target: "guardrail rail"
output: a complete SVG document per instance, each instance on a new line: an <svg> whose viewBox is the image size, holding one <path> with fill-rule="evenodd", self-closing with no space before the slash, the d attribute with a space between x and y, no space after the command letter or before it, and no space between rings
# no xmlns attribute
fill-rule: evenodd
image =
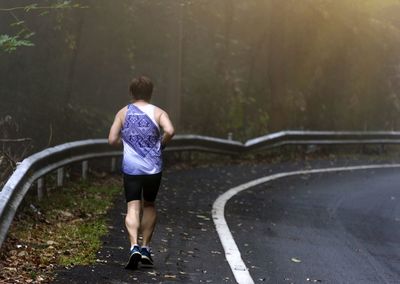
<svg viewBox="0 0 400 284"><path fill-rule="evenodd" d="M91 139L67 143L43 150L23 160L9 179L0 192L0 248L4 240L17 210L24 197L33 184L37 180L39 200L43 195L43 176L57 169L57 185L62 186L64 174L63 166L82 161L82 177L86 178L89 159L107 157L111 157L111 170L116 168L116 157L123 155L121 149L116 148L109 145L107 139ZM230 155L239 155L245 153L264 150L285 145L325 145L348 144L359 144L363 145L372 144L400 144L400 132L386 132L382 131L372 132L366 132L304 131L282 131L251 139L244 143L237 141L197 135L176 135L165 151L169 152L184 151L200 151Z"/></svg>

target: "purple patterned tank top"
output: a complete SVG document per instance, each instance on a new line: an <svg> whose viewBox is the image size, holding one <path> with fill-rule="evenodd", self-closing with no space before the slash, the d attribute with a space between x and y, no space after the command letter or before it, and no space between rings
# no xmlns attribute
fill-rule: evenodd
<svg viewBox="0 0 400 284"><path fill-rule="evenodd" d="M122 171L126 174L133 175L142 175L155 174L162 171L161 138L161 134L158 126L154 119L154 106L150 104L140 108L132 104L129 104L121 134L124 148L123 153Z"/></svg>

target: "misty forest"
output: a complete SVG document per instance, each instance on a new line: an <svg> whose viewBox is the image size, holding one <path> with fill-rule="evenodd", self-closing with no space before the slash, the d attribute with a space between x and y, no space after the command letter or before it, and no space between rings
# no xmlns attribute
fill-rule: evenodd
<svg viewBox="0 0 400 284"><path fill-rule="evenodd" d="M155 85L152 102L163 108L170 114L178 133L191 133L226 138L228 133L232 133L234 139L242 141L272 132L288 129L323 130L399 130L400 123L400 2L395 0L190 0L140 0L34 1L1 0L0 5L0 138L28 141L31 148L36 150L68 141L91 138L105 138L116 112L130 101L128 86L133 77L143 74L151 78Z"/></svg>
<svg viewBox="0 0 400 284"><path fill-rule="evenodd" d="M399 187L400 97L400 0L0 0L0 283L399 283L400 197ZM164 109L172 120L145 102L151 86L146 80L130 82L141 75L148 76L155 85L151 103ZM278 133L287 130L332 131L354 131L343 133ZM133 101L130 91L138 99L122 117L118 111Z"/></svg>

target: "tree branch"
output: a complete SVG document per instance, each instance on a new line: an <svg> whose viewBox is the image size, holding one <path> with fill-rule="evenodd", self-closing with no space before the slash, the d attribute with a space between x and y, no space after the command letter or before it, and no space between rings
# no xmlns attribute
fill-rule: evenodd
<svg viewBox="0 0 400 284"><path fill-rule="evenodd" d="M72 4L74 5L67 4L61 3L63 4L58 4L50 6L38 6L35 4L24 6L15 7L7 8L0 8L0 12L7 12L20 10L24 10L27 12L29 12L31 10L42 10L55 9L74 8L88 8L88 6L82 6L79 4Z"/></svg>
<svg viewBox="0 0 400 284"><path fill-rule="evenodd" d="M23 142L32 141L32 139L30 138L21 138L17 139L0 139L0 142L5 142L5 143L9 142L7 143L12 142Z"/></svg>

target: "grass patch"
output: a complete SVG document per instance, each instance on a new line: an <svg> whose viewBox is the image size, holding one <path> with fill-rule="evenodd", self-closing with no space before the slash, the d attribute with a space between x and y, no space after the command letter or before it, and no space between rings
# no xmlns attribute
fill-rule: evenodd
<svg viewBox="0 0 400 284"><path fill-rule="evenodd" d="M108 177L94 182L84 182L72 183L62 188L53 189L48 197L39 203L34 197L26 197L14 220L0 254L0 271L1 269L0 281L12 283L19 280L24 283L37 282L47 282L52 279L54 268L58 266L87 265L96 262L96 252L101 248L101 238L108 231L106 213L113 204L114 199L121 191L121 183L119 178Z"/></svg>
<svg viewBox="0 0 400 284"><path fill-rule="evenodd" d="M100 238L107 232L107 228L103 218L99 220L94 220L88 223L82 224L78 226L71 225L69 226L65 226L60 232L72 240L79 240L80 244L79 246L74 246L64 249L64 254L60 256L59 260L59 264L63 266L69 266L78 264L83 265L94 263L96 259L95 254L101 246ZM76 243L78 241L71 241Z"/></svg>

